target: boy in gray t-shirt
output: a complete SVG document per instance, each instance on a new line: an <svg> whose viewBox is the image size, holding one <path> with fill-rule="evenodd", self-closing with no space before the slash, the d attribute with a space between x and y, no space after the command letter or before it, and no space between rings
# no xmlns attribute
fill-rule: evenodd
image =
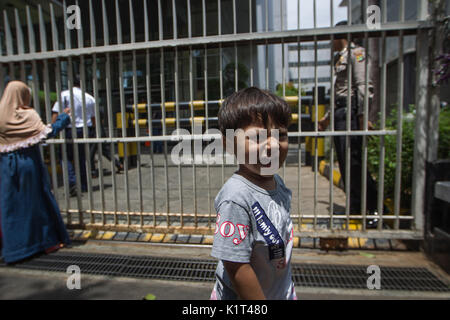
<svg viewBox="0 0 450 320"><path fill-rule="evenodd" d="M214 242L211 255L219 259L216 271L216 282L210 299L296 299L295 289L292 279L290 263L293 241L293 226L290 216L291 191L286 187L282 179L274 171L266 170L269 166L278 169L286 159L288 146L287 131L291 116L290 108L285 101L268 92L254 87L241 90L228 97L219 111L219 126L224 136L224 145L229 150L230 139L224 135L227 129L242 129L244 133L253 132L247 136L235 147L232 140L234 154L239 154L239 147L245 152L245 158L239 164L239 169L225 183L215 199L215 207L217 214ZM257 162L252 164L250 153L257 150Z"/></svg>

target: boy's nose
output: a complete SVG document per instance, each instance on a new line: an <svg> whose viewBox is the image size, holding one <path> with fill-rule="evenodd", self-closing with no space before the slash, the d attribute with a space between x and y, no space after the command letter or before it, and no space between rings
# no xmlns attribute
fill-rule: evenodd
<svg viewBox="0 0 450 320"><path fill-rule="evenodd" d="M267 156L270 157L272 154L272 149L278 148L278 140L273 137L268 137L263 147L266 151Z"/></svg>

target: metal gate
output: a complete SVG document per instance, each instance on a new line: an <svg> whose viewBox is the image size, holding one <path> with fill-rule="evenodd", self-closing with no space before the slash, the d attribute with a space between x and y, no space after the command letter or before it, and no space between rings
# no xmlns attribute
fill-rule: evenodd
<svg viewBox="0 0 450 320"><path fill-rule="evenodd" d="M191 164L174 164L169 155L175 143L181 139L201 144L221 137L204 131L217 126L217 111L227 94L244 87L256 85L274 92L277 88L293 109L293 119L289 132L291 163L285 163L280 173L293 192L292 214L296 237L349 237L419 239L423 238L423 203L427 133L428 32L431 27L425 0L399 1L398 16L388 20L388 1L380 0L381 24L375 28L370 27L367 10L355 22L353 1L338 1L347 6L347 25L334 28L337 1L307 1L237 0L197 1L183 0L91 1L57 1L4 10L2 17L3 32L0 49L0 92L9 79L22 79L32 87L34 105L45 121L50 124L52 104L57 100L61 107L61 91L73 88L75 76L79 74L81 91L90 93L95 99L95 136L89 136L86 114L83 114L83 137L69 140L62 131L60 138L47 140L41 148L50 173L53 188L68 228L209 234L214 232L216 215L213 204L214 198L223 183L236 169L236 165L216 164L193 158ZM377 39L379 54L380 124L376 130L334 131L333 119L329 131L318 131L318 121L322 108L329 108L333 118L334 90L332 80L334 76L332 42L339 38L362 41L368 53L370 40ZM320 186L319 162L322 142L336 135L363 136L362 209L357 215L349 211L350 184L342 191L333 184L334 161L333 144L326 145L329 154L329 180L325 188ZM412 209L406 212L401 211L402 132L404 97L404 46L406 38L412 39L417 57L417 73L414 80L416 113L412 194ZM378 216L366 215L365 186L367 182L368 140L379 137ZM384 212L385 138L393 136L396 140L395 194L391 213ZM77 197L70 197L67 158L68 141L74 144L75 159L83 150L86 156L87 192L82 194L80 163L75 161ZM387 128L387 92L394 83L396 87L397 128ZM312 26L301 27L305 2L312 4ZM306 140L310 143L311 167L303 166L302 161ZM328 83L329 99L319 103L319 83ZM393 41L397 46L396 67L388 69ZM124 172L118 175L113 160L117 153L123 160ZM333 216L335 202L339 194L345 213ZM320 26L320 11L328 11L331 17L325 26ZM287 21L294 5L297 27L288 26ZM417 10L413 17L405 17L405 8L413 3ZM376 217L380 221L376 229L366 229L366 222ZM187 128L191 134L172 136L173 130ZM311 95L304 95L301 89L309 83L313 85ZM311 68L309 80L302 78L302 67ZM90 162L92 147L97 145L97 160ZM396 81L388 78L388 70L396 70ZM301 57L312 52L313 59L305 63ZM98 167L98 177L92 177L92 166ZM364 118L368 120L368 104L366 100ZM360 2L363 8L369 7L366 0ZM110 164L102 158L106 155L112 159ZM195 131L196 123L203 131ZM347 129L351 120L347 116ZM348 169L346 181L351 177ZM107 130L102 134L101 125Z"/></svg>

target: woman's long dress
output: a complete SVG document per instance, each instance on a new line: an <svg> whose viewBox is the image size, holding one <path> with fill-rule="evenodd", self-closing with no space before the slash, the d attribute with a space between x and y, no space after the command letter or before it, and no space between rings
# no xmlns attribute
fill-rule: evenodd
<svg viewBox="0 0 450 320"><path fill-rule="evenodd" d="M5 263L13 263L60 244L70 244L70 240L50 185L48 172L42 161L38 143L30 147L7 153L0 153L0 196L1 228L3 239L2 255ZM52 126L52 131L47 137L53 137L70 123L70 117L65 114L61 114Z"/></svg>

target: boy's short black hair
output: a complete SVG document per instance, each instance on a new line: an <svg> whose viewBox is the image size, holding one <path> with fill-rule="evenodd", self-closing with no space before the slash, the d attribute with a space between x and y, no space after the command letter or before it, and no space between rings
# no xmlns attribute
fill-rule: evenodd
<svg viewBox="0 0 450 320"><path fill-rule="evenodd" d="M219 130L225 135L227 129L243 129L248 126L255 123L262 123L267 129L269 117L276 126L288 128L291 118L291 111L286 101L272 93L255 87L249 87L234 93L225 99L222 106L219 110L218 114Z"/></svg>

